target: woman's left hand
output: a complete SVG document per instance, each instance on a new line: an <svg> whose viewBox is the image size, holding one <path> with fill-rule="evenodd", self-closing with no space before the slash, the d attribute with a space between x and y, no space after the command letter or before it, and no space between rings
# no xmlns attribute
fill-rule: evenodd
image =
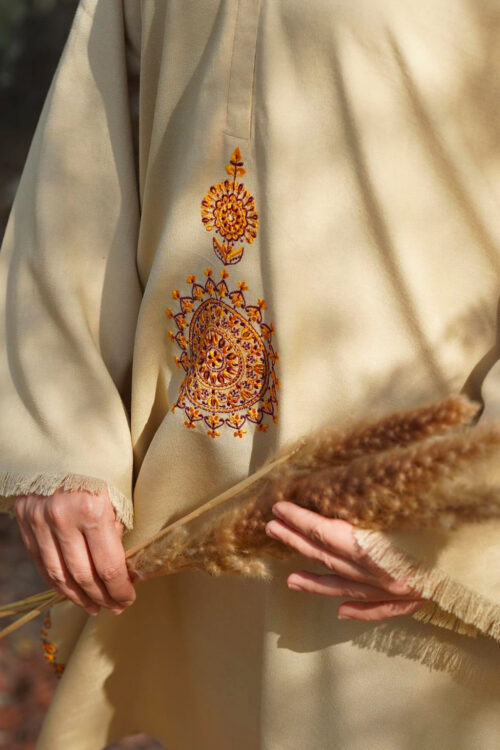
<svg viewBox="0 0 500 750"><path fill-rule="evenodd" d="M330 572L324 575L319 575L306 571L293 572L287 579L288 586L293 589L340 598L349 597L352 601L342 602L337 611L339 619L350 618L367 621L376 621L412 613L426 603L404 580L396 581L377 566L357 544L354 534L354 527L346 521L326 518L314 512L287 501L279 501L272 509L276 517L267 524L266 531L271 537L281 541L311 560L322 562Z"/></svg>

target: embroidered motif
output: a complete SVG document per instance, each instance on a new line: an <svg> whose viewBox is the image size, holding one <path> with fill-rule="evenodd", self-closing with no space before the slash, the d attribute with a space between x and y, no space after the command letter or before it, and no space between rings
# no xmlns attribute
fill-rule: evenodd
<svg viewBox="0 0 500 750"><path fill-rule="evenodd" d="M60 678L65 668L65 665L56 661L57 647L47 638L48 634L48 630L51 626L51 620L50 611L48 611L45 616L43 622L43 626L41 630L41 643L45 658L50 662L55 673Z"/></svg>
<svg viewBox="0 0 500 750"><path fill-rule="evenodd" d="M206 268L206 283L197 283L195 275L189 275L186 282L192 286L189 294L182 294L179 288L172 291L172 296L178 303L178 311L166 310L167 317L175 321L176 329L168 331L171 341L177 343L181 351L180 356L175 356L176 365L186 371L177 400L171 410L182 409L186 416L184 423L190 429L205 426L212 439L221 435L220 428L231 428L235 437L241 437L249 431L243 427L253 422L259 431L265 432L270 424L265 417L277 423L279 381L274 370L279 356L272 344L273 326L264 322L265 299L258 298L256 304L250 304L244 296L249 287L245 281L238 281L237 289L230 289L226 280L229 275L225 268L221 272L221 281L215 282L211 268ZM245 248L243 243L251 244L257 236L258 216L254 198L243 183L237 180L246 173L238 146L233 152L225 170L231 177L211 186L201 203L201 218L206 231L214 231L213 248L218 259L225 265L233 265L241 261Z"/></svg>
<svg viewBox="0 0 500 750"><path fill-rule="evenodd" d="M271 343L274 327L263 322L262 310L266 309L265 299L257 298L257 304L248 304L243 293L249 289L245 281L238 281L238 289L230 290L226 282L229 275L225 268L221 272L221 281L215 283L212 268L206 268L206 284L197 283L194 275L187 276L187 283L191 285L191 294L181 295L179 288L172 291L172 297L179 302L180 311L176 313L170 308L166 311L167 317L175 322L178 331L169 331L170 339L180 347L181 355L175 357L176 365L185 369L186 375L181 385L178 398L171 410L184 409L187 418L184 423L188 428L195 429L198 423L205 423L212 438L220 436L219 428L225 425L233 429L233 436L241 438L248 431L242 427L248 422L256 424L258 430L265 432L269 424L263 421L266 415L276 422L278 406L276 391L280 388L275 371L275 365L279 357Z"/></svg>
<svg viewBox="0 0 500 750"><path fill-rule="evenodd" d="M213 248L218 258L226 265L233 265L241 260L245 248L236 244L244 240L250 245L257 237L258 215L254 198L243 183L237 181L237 177L243 176L246 172L243 166L240 149L237 147L231 156L230 163L225 167L228 174L232 176L232 180L226 179L216 184L211 186L201 203L201 211L202 221L207 231L214 231L222 238L222 242L213 237Z"/></svg>

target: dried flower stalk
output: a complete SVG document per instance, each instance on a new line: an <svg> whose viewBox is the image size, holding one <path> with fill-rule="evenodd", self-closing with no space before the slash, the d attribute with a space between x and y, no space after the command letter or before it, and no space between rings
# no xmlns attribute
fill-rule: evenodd
<svg viewBox="0 0 500 750"><path fill-rule="evenodd" d="M345 464L356 458L369 454L381 452L397 446L403 447L427 438L444 434L455 428L472 422L479 410L479 403L470 400L459 393L436 403L413 409L388 414L359 421L350 426L346 423L339 430L327 424L302 439L302 448L294 458L293 463L297 468L302 465L307 468Z"/></svg>
<svg viewBox="0 0 500 750"><path fill-rule="evenodd" d="M190 519L191 523L182 519L140 550L136 550L129 564L130 570L139 577L150 577L185 570L204 570L215 575L226 572L266 578L270 576L269 556L284 558L296 553L265 534L265 525L273 517L271 508L278 500L288 500L331 518L341 518L357 526L374 529L421 528L432 526L451 526L466 521L500 516L500 488L478 487L474 471L497 452L500 445L500 425L495 423L473 427L468 426L480 407L462 396L453 396L439 403L418 409L392 414L378 421L359 424L345 432L324 428L310 439L305 439L283 463L279 464L253 484L233 488L232 497L226 497L222 511L213 508Z"/></svg>
<svg viewBox="0 0 500 750"><path fill-rule="evenodd" d="M444 527L500 516L500 486L478 479L477 471L496 455L500 446L500 422L472 426L481 405L458 393L436 403L350 424L342 429L326 425L290 444L253 474L177 521L167 525L150 539L125 553L132 578L148 578L186 570L203 570L213 575L227 572L262 578L271 577L270 557L283 559L297 553L281 543L266 536L265 526L272 517L272 505L283 498L331 518L342 518L359 527L373 529ZM54 603L54 589L0 608L0 617L23 612L32 606L36 609L19 619L20 624ZM17 622L0 632L0 637L16 628Z"/></svg>

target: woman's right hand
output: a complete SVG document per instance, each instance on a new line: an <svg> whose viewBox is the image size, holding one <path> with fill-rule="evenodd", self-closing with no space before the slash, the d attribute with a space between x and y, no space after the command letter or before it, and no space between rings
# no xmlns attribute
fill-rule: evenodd
<svg viewBox="0 0 500 750"><path fill-rule="evenodd" d="M108 608L117 615L135 601L136 593L127 568L122 539L124 525L116 516L114 508L107 494L95 495L84 490L74 491L57 490L52 496L31 494L17 497L14 503L14 510L24 544L33 558L44 581L58 592L85 609L90 614L97 614L102 606Z"/></svg>

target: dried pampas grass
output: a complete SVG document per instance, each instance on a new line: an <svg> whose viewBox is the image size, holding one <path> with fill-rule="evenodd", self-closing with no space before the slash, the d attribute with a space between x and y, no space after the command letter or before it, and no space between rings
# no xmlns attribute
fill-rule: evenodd
<svg viewBox="0 0 500 750"><path fill-rule="evenodd" d="M130 570L140 578L169 574L183 570L204 570L214 575L228 572L263 578L271 577L270 557L283 559L297 553L276 540L270 539L265 532L266 523L272 518L272 506L280 500L288 500L330 518L341 518L361 528L380 529L451 527L461 522L500 516L500 488L478 484L477 472L481 464L494 456L500 446L500 424L472 425L480 406L459 394L435 404L356 424L342 430L325 427L284 450L276 459L263 467L257 474L234 487L227 493L167 528L141 548L131 549Z"/></svg>
<svg viewBox="0 0 500 750"><path fill-rule="evenodd" d="M330 518L341 518L363 529L419 529L433 527L454 527L460 523L500 517L500 485L488 479L488 463L497 456L500 445L500 423L474 424L481 406L459 393L436 403L338 427L324 426L289 445L252 475L189 514L166 526L150 539L125 553L132 578L144 579L189 570L201 570L213 575L228 573L264 578L271 577L270 558L283 559L296 553L277 540L270 539L264 532L275 502L286 499ZM27 611L30 604L36 607L18 621L23 623L54 604L55 591L49 591L0 608L0 617ZM16 628L15 623L0 633L0 637ZM485 478L478 481L480 468Z"/></svg>

